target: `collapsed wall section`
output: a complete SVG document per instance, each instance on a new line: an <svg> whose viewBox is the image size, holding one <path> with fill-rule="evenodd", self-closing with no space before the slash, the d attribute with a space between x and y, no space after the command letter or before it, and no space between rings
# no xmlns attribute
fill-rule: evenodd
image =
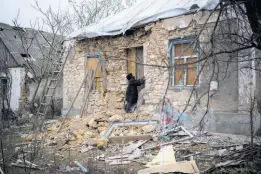
<svg viewBox="0 0 261 174"><path fill-rule="evenodd" d="M206 92L209 88L210 81L213 82L215 89L209 94L212 96L210 104L211 111L216 112L236 112L238 107L238 103L234 101L238 98L238 77L236 69L237 65L230 67L220 66L225 68L216 73L215 78L211 78L212 66L211 58L206 62L207 66L203 66L203 62L200 62L200 67L204 67L199 78L199 82L195 89L190 86L177 87L175 86L170 86L169 80L170 70L170 41L178 39L184 39L192 36L197 38L202 51L200 57L207 56L203 53L211 51L210 39L217 15L216 13L210 18L204 30L201 30L207 18L208 12L201 12L195 15L188 15L180 16L156 22L139 29L132 31L123 36L109 37L101 37L93 39L87 39L77 42L77 55L66 64L64 71L64 100L63 107L68 109L76 94L83 80L86 73L86 60L83 54L93 54L98 51L104 60L105 64L105 77L106 87L105 91L97 91L93 90L90 96L88 108L89 112L105 112L110 111L122 113L124 97L127 85L126 76L128 72L127 61L128 57L126 49L136 47L143 47L144 67L144 74L146 81L145 87L146 93L144 97L145 103L140 110L143 113L154 114L158 108L167 89L167 95L175 107L182 111L188 105L187 112L193 107L197 99ZM73 108L79 111L83 105L84 97L84 89L81 89L80 94L76 100ZM207 99L204 95L201 102L197 102L197 111L205 111L207 106ZM226 59L230 56L223 54L219 59ZM224 75L226 70L228 70L229 76ZM215 84L218 80L222 84ZM219 89L218 86L224 86ZM226 80L221 81L224 77ZM193 95L190 94L194 90Z"/></svg>

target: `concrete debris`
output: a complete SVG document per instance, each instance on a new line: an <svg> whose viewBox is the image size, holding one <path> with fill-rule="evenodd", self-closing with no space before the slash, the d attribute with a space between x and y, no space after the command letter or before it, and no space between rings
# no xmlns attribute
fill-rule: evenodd
<svg viewBox="0 0 261 174"><path fill-rule="evenodd" d="M57 144L57 142L52 140L51 141L49 140L48 139L46 145L49 146L56 146Z"/></svg>
<svg viewBox="0 0 261 174"><path fill-rule="evenodd" d="M89 147L84 146L83 145L79 151L82 153L88 152L89 151L95 148L92 146L87 146Z"/></svg>
<svg viewBox="0 0 261 174"><path fill-rule="evenodd" d="M227 149L220 149L222 150L218 150L218 156L223 156L227 153L228 153Z"/></svg>
<svg viewBox="0 0 261 174"><path fill-rule="evenodd" d="M74 167L72 167L69 165L68 165L63 164L59 166L59 171L67 173L69 172L78 171L79 173L79 169Z"/></svg>
<svg viewBox="0 0 261 174"><path fill-rule="evenodd" d="M97 146L97 140L92 138L88 139L87 141L83 142L83 145L96 146Z"/></svg>
<svg viewBox="0 0 261 174"><path fill-rule="evenodd" d="M129 146L124 147L122 151L123 151L123 154L130 154L131 153L138 148L147 142L147 140L139 140L141 141L137 141L136 143L131 142Z"/></svg>
<svg viewBox="0 0 261 174"><path fill-rule="evenodd" d="M109 165L127 164L128 164L135 159L140 157L142 156L144 152L143 152L139 149L138 148L134 150L133 153L129 154L114 156L103 159L108 163L109 163ZM98 157L98 159L102 159L104 158ZM104 157L103 155L102 157Z"/></svg>
<svg viewBox="0 0 261 174"><path fill-rule="evenodd" d="M154 131L156 128L156 126L154 125L145 125L147 126L143 126L142 129L145 133L149 133Z"/></svg>
<svg viewBox="0 0 261 174"><path fill-rule="evenodd" d="M98 139L96 143L98 148L106 148L108 145L109 140L105 138L102 138Z"/></svg>
<svg viewBox="0 0 261 174"><path fill-rule="evenodd" d="M32 141L34 138L35 137L34 134L32 134L28 135L25 139L27 141Z"/></svg>
<svg viewBox="0 0 261 174"><path fill-rule="evenodd" d="M107 127L98 127L98 129L99 133L103 132L107 130Z"/></svg>
<svg viewBox="0 0 261 174"><path fill-rule="evenodd" d="M113 115L115 116L111 116L108 120L111 122L118 122L123 120L123 117L119 115Z"/></svg>
<svg viewBox="0 0 261 174"><path fill-rule="evenodd" d="M101 155L96 157L96 159L101 161L105 161L105 154L103 154Z"/></svg>
<svg viewBox="0 0 261 174"><path fill-rule="evenodd" d="M97 123L96 123L94 118L92 119L88 122L88 125L91 127L97 127Z"/></svg>

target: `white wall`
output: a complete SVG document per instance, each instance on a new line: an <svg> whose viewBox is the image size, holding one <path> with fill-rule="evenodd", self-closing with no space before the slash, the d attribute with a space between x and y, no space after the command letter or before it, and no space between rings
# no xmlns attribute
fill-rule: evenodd
<svg viewBox="0 0 261 174"><path fill-rule="evenodd" d="M12 78L11 85L11 94L10 105L11 109L15 112L18 112L19 110L19 102L21 94L21 87L23 83L25 75L25 71L24 68L9 68L9 71Z"/></svg>

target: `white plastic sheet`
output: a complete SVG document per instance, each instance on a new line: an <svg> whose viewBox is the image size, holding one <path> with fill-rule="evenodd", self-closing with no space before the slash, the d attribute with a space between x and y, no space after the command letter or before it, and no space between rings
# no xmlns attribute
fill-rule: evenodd
<svg viewBox="0 0 261 174"><path fill-rule="evenodd" d="M111 36L116 35L123 34L129 29L134 27L138 27L158 20L168 18L185 14L190 12L190 7L196 3L200 8L196 10L200 10L203 9L208 10L212 10L219 2L219 0L144 0L135 5L117 14L108 17L103 19L97 23L92 24L75 32L71 33L68 37L69 39L74 38L74 39L91 38L101 36Z"/></svg>

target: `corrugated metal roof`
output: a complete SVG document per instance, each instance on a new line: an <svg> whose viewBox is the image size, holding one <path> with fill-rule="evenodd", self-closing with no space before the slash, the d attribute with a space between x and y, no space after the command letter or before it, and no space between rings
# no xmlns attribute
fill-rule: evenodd
<svg viewBox="0 0 261 174"><path fill-rule="evenodd" d="M96 23L90 25L75 32L74 32L67 37L68 39L73 38L91 38L101 36L111 36L116 35L123 34L131 28L136 28L152 22L154 22L160 19L164 19L185 14L192 12L198 11L203 9L208 10L214 9L219 2L219 0L143 0L143 1L117 14L108 17ZM195 8L191 9L191 7L200 7L196 9Z"/></svg>
<svg viewBox="0 0 261 174"><path fill-rule="evenodd" d="M29 66L26 62L30 62L29 70L33 71L39 77L42 73L41 67L47 67L49 54L51 48L49 43L51 43L54 36L53 34L45 32L32 29L15 27L6 24L0 23L0 37L7 48L13 57L20 66L26 65ZM57 61L58 57L55 52L51 51L53 52L50 57L53 61ZM57 35L55 44L60 44L63 39L61 36ZM26 54L29 54L31 58L29 59L25 58Z"/></svg>

